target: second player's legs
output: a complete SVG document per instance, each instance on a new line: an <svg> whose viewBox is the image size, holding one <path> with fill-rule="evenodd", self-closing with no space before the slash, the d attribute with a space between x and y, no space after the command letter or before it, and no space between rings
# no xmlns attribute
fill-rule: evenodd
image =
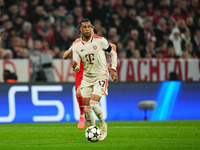
<svg viewBox="0 0 200 150"><path fill-rule="evenodd" d="M83 102L83 98L80 91L80 85L76 90L76 97L79 105L80 115L78 126L78 129L83 129L85 126L85 107Z"/></svg>
<svg viewBox="0 0 200 150"><path fill-rule="evenodd" d="M83 116L84 116L85 112L85 108L83 107L85 107L83 102L83 98L81 94L80 87L81 86L79 86L76 91L76 95L79 106L80 110L80 115Z"/></svg>

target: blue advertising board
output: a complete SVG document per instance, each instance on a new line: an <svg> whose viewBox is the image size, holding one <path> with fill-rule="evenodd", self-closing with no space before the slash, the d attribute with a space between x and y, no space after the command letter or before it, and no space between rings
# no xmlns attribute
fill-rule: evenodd
<svg viewBox="0 0 200 150"><path fill-rule="evenodd" d="M157 104L155 109L147 112L147 118L152 121L167 120L200 119L200 83L188 83L176 81L165 81L167 82L153 83L126 83L109 84L109 96L103 96L100 104L104 112L104 117L107 121L134 120L144 120L144 111L138 108L138 102L145 100L154 100ZM29 122L71 122L78 121L79 117L79 111L73 84L59 84L43 85L39 84L37 85L25 84L0 84L0 123Z"/></svg>

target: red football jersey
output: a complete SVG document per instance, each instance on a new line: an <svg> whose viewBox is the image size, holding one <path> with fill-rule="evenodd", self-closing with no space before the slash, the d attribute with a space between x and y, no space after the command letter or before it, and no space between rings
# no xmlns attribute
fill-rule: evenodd
<svg viewBox="0 0 200 150"><path fill-rule="evenodd" d="M81 59L80 65L80 69L77 73L76 71L75 80L75 88L77 91L77 89L81 84L81 82L83 77L84 65Z"/></svg>

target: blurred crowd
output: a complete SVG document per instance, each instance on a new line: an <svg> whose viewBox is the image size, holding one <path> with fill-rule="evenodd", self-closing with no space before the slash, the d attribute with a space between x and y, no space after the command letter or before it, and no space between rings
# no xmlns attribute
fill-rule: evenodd
<svg viewBox="0 0 200 150"><path fill-rule="evenodd" d="M81 19L85 18L89 18L97 31L97 35L106 37L109 42L116 44L119 58L200 58L200 0L115 0L0 0L0 59L25 58L29 58L36 55L41 52L47 53L54 58L62 58L64 51L68 49L74 40L80 36L77 30L77 27Z"/></svg>

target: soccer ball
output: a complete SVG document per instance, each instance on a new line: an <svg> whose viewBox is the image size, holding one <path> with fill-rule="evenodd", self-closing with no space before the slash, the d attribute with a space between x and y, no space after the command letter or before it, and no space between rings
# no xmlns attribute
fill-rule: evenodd
<svg viewBox="0 0 200 150"><path fill-rule="evenodd" d="M100 139L101 133L100 129L96 126L91 126L87 128L85 132L85 137L86 137L88 141L92 142L96 142Z"/></svg>

